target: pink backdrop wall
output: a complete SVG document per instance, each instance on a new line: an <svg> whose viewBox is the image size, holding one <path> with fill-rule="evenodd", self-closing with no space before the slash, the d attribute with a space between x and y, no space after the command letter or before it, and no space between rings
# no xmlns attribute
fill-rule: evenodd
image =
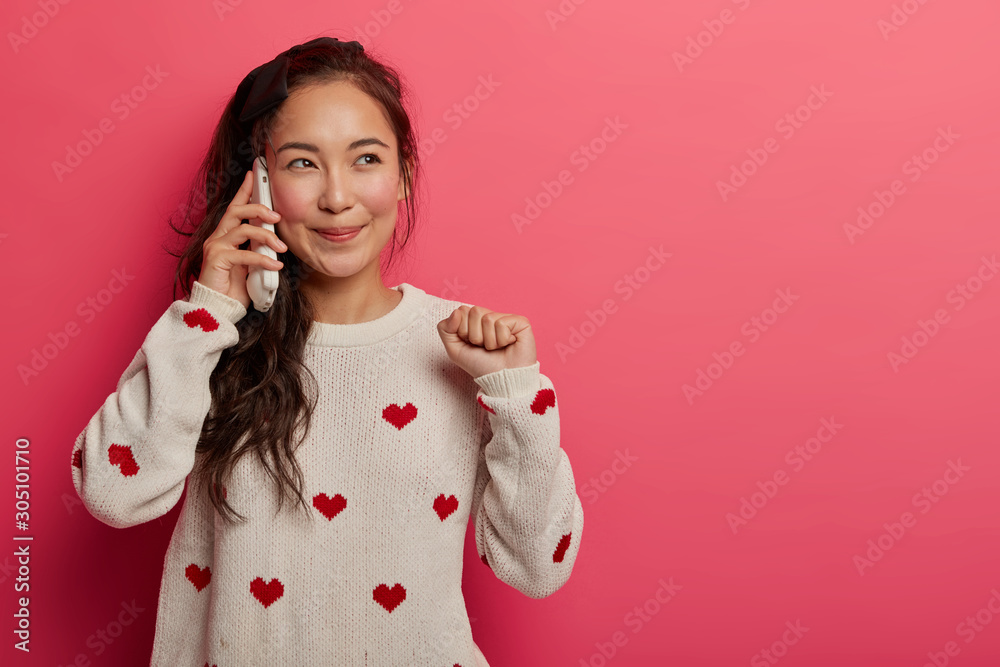
<svg viewBox="0 0 1000 667"><path fill-rule="evenodd" d="M0 474L7 546L0 549L0 603L6 664L133 666L149 662L163 557L180 505L158 521L122 531L104 526L79 506L70 478L71 443L103 401L171 298L166 217L177 205L226 99L249 70L291 45L321 34L356 39L400 68L417 95L428 201L410 261L387 284L405 282L491 308L528 315L535 327L541 365L560 395L563 436L587 516L581 549L570 583L548 599L531 601L478 566L469 532L464 585L475 638L493 665L782 665L975 666L1000 664L1000 463L997 398L1000 320L998 197L1000 9L994 2L719 0L681 3L517 0L500 4L393 1L267 3L11 0L0 11L8 43L3 59L5 216L0 225L0 264L8 301L2 334L5 473ZM13 650L17 535L30 534L31 655ZM30 530L13 527L16 438L30 441ZM21 373L46 348L50 357L35 375Z"/></svg>

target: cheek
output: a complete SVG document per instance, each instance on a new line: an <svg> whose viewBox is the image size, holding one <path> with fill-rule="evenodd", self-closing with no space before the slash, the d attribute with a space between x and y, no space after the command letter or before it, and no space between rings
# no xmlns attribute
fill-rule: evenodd
<svg viewBox="0 0 1000 667"><path fill-rule="evenodd" d="M275 194L273 203L275 207L281 214L283 219L292 220L300 220L304 218L307 211L311 210L313 199L309 193L294 189L287 188L281 191L280 195Z"/></svg>
<svg viewBox="0 0 1000 667"><path fill-rule="evenodd" d="M365 181L360 187L358 194L368 210L376 215L389 213L397 210L398 177L387 174L384 176L374 177Z"/></svg>

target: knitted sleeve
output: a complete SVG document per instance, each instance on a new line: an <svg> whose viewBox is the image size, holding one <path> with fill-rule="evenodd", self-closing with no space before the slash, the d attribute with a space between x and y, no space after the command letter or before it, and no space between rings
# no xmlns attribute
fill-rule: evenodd
<svg viewBox="0 0 1000 667"><path fill-rule="evenodd" d="M209 379L224 349L235 345L240 337L235 325L247 312L241 302L195 281L189 300L175 300L154 325L118 382L116 391L110 394L77 438L72 451L71 472L74 486L85 507L95 518L112 527L125 528L149 521L167 513L178 502L195 459L195 450L211 401Z"/></svg>
<svg viewBox="0 0 1000 667"><path fill-rule="evenodd" d="M531 366L503 370L473 378L479 386L477 401L487 414L482 423L481 449L472 509L477 549L483 562L503 581L531 598L543 598L555 592L568 580L579 549L583 525L583 509L575 488L574 476L567 453L561 448L558 407L552 381L540 372L540 361Z"/></svg>

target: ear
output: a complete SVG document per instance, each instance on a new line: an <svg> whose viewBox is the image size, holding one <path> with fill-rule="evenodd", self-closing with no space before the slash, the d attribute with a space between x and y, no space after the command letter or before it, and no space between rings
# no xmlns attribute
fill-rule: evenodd
<svg viewBox="0 0 1000 667"><path fill-rule="evenodd" d="M401 201L409 196L410 192L405 181L402 167L401 166L399 177L399 182L397 194L397 201ZM412 159L407 161L407 165L410 175L411 181L414 176Z"/></svg>

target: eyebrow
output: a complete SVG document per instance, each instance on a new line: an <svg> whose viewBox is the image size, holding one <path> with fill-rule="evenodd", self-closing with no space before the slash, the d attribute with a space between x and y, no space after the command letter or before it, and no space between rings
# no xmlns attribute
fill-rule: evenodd
<svg viewBox="0 0 1000 667"><path fill-rule="evenodd" d="M319 154L320 150L317 146L306 142L291 141L285 143L275 152L276 154L287 149L299 149ZM389 145L374 137L366 137L352 142L347 148L348 152L355 150L357 148L370 145L378 145L388 149Z"/></svg>

